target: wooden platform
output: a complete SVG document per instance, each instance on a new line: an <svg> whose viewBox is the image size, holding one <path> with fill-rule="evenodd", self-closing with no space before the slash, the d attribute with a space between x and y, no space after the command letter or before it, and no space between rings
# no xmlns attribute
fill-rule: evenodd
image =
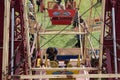
<svg viewBox="0 0 120 80"><path fill-rule="evenodd" d="M120 74L76 74L72 75L43 75L45 76L41 75L16 75L12 76L12 78L23 79L36 79L49 78L120 78Z"/></svg>
<svg viewBox="0 0 120 80"><path fill-rule="evenodd" d="M58 51L58 55L77 55L81 53L81 52L80 48L59 48ZM41 49L41 53L44 54L46 53L46 49Z"/></svg>

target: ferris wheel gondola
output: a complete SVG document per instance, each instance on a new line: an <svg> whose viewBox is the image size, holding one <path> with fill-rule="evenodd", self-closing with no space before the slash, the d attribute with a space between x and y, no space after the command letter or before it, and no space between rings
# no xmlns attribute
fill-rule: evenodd
<svg viewBox="0 0 120 80"><path fill-rule="evenodd" d="M72 19L73 21L76 11L76 2L68 3L65 4L65 8L62 4L61 6L60 3L54 2L50 2L52 1L48 2L48 10L47 8L48 12L52 25L68 25L72 24Z"/></svg>

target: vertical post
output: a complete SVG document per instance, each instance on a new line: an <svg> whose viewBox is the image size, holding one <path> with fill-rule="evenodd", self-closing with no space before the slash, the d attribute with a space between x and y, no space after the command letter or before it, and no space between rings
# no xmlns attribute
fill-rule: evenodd
<svg viewBox="0 0 120 80"><path fill-rule="evenodd" d="M12 11L11 18L12 22L11 20L11 68L12 72L11 70L11 75L13 75L13 71L14 63L14 57L13 59L14 55L14 29L15 19L14 14L15 16L14 12L14 10L15 12L14 7L12 7Z"/></svg>
<svg viewBox="0 0 120 80"><path fill-rule="evenodd" d="M27 10L27 0L24 0L24 16L25 28L26 36L25 34L27 45L27 49L28 61L28 65L31 70L31 58L30 55L31 57L30 50L30 43L29 36L30 38L29 33L29 26L28 21L28 17L27 13L28 15ZM32 75L32 71L28 72L31 74L29 75ZM30 80L32 80L31 78Z"/></svg>
<svg viewBox="0 0 120 80"><path fill-rule="evenodd" d="M13 59L14 55L14 23L15 25L14 19L15 21L14 16L14 7L12 7L12 11L11 18L12 22L11 23L11 68L12 72L11 70L11 75L13 75L13 71L14 63L14 57Z"/></svg>
<svg viewBox="0 0 120 80"><path fill-rule="evenodd" d="M2 80L7 80L8 66L9 52L9 32L10 18L10 1L8 0L4 0L4 6L5 6L4 10L5 8L4 13L4 28L3 41L3 54L2 59L3 57L2 62L3 60L2 65L2 74L3 72L2 76Z"/></svg>
<svg viewBox="0 0 120 80"><path fill-rule="evenodd" d="M77 8L79 9L80 8L81 0L79 0Z"/></svg>
<svg viewBox="0 0 120 80"><path fill-rule="evenodd" d="M36 19L36 0L32 0L33 2L33 6L35 19Z"/></svg>
<svg viewBox="0 0 120 80"><path fill-rule="evenodd" d="M118 72L117 68L118 70L117 65L117 54L116 41L116 32L115 19L115 8L116 0L112 0L113 7L112 8L112 19L113 31L113 39L114 51L114 62L115 74L119 73Z"/></svg>
<svg viewBox="0 0 120 80"><path fill-rule="evenodd" d="M103 37L104 31L104 23L105 19L104 21L105 13L105 8L106 0L102 0L102 14L101 18L103 22L101 25L102 30L101 28L101 34L100 43L103 44L103 39L104 35ZM100 67L99 73L101 74L102 73L101 69L102 67L102 63L103 51L103 45L100 45L100 49L99 60L99 69Z"/></svg>
<svg viewBox="0 0 120 80"><path fill-rule="evenodd" d="M105 13L105 8L106 0L102 0L102 13L100 14L102 14L101 18L103 22L101 25L101 34L100 43L103 44L104 32L104 23L105 19L104 21ZM101 74L102 73L101 69L102 71L102 65L103 53L103 45L100 45L100 49L99 60L99 69L98 73ZM97 79L100 80L101 80L101 78Z"/></svg>
<svg viewBox="0 0 120 80"><path fill-rule="evenodd" d="M82 34L79 34L80 45L79 43L80 47L81 51L80 49L81 52L78 57L78 68L80 65L80 57L82 53L82 61L83 59L83 47L82 43L83 45L82 40ZM79 15L79 11L78 9L78 13L77 17L78 15L77 19L78 17L78 22L79 32L81 32L80 20Z"/></svg>
<svg viewBox="0 0 120 80"><path fill-rule="evenodd" d="M92 11L93 8L90 9L90 14L88 20L88 25L90 26L89 31L91 32L92 28L91 30L92 27L89 25L91 25L91 23ZM92 8L93 2L94 0L91 0L91 6Z"/></svg>

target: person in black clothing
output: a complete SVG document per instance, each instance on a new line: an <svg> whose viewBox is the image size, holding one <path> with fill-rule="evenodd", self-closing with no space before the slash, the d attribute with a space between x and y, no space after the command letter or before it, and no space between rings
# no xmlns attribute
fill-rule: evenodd
<svg viewBox="0 0 120 80"><path fill-rule="evenodd" d="M62 1L60 0L56 0L56 1L59 5Z"/></svg>
<svg viewBox="0 0 120 80"><path fill-rule="evenodd" d="M32 67L33 67L35 63L36 56L36 52L37 52L35 48L33 51L32 57L31 55L31 59L32 65L31 63Z"/></svg>
<svg viewBox="0 0 120 80"><path fill-rule="evenodd" d="M84 20L79 16L78 18L78 12L76 12L75 15L73 22L73 28L79 27L79 23L84 23ZM79 21L81 22L78 22Z"/></svg>
<svg viewBox="0 0 120 80"><path fill-rule="evenodd" d="M56 57L58 53L58 50L54 47L49 47L48 49L47 47L46 54L48 55L47 58L51 60L49 61L53 61L56 60Z"/></svg>
<svg viewBox="0 0 120 80"><path fill-rule="evenodd" d="M78 12L76 12L75 15L73 22L73 28L76 29L74 28L79 28L79 23L84 23L84 20L79 16L78 18ZM81 42L80 44L80 39L82 39L83 42L84 38L84 35L81 35L81 38L80 35L79 34L75 34L77 35L75 36L77 40L77 44L76 42L75 47L80 48L81 46L80 47Z"/></svg>
<svg viewBox="0 0 120 80"><path fill-rule="evenodd" d="M75 45L75 47L80 48L80 38L79 34L75 34L77 35L75 36L77 40L77 41Z"/></svg>
<svg viewBox="0 0 120 80"><path fill-rule="evenodd" d="M36 0L36 3L38 7L38 10L37 11L39 12L41 0Z"/></svg>

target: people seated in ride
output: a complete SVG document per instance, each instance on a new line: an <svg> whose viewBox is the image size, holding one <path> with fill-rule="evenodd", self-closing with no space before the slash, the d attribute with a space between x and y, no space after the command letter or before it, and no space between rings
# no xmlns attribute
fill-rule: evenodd
<svg viewBox="0 0 120 80"><path fill-rule="evenodd" d="M62 5L61 0L56 0L56 2L53 8L53 9L64 10L64 6Z"/></svg>
<svg viewBox="0 0 120 80"><path fill-rule="evenodd" d="M63 0L65 1L65 5L68 1L71 3L75 2L73 1L75 0Z"/></svg>
<svg viewBox="0 0 120 80"><path fill-rule="evenodd" d="M65 0L65 8L68 9L73 9L73 0Z"/></svg>
<svg viewBox="0 0 120 80"><path fill-rule="evenodd" d="M63 67L67 67L68 63L71 61L69 60L65 60L64 62L65 66Z"/></svg>
<svg viewBox="0 0 120 80"><path fill-rule="evenodd" d="M55 61L56 59L56 55L57 57L58 52L57 48L53 47L48 47L50 48L47 48L46 52L47 56L47 60L48 59L51 61Z"/></svg>

